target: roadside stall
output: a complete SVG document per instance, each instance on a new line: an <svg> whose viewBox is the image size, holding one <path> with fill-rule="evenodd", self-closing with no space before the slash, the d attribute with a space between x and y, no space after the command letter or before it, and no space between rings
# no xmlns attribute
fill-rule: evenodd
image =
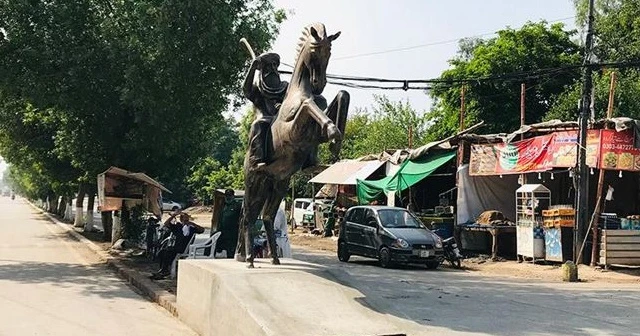
<svg viewBox="0 0 640 336"><path fill-rule="evenodd" d="M578 130L575 122L552 121L524 127L510 134L484 136L488 141L482 143L483 136L478 136L469 146L469 165L459 168L459 186L466 186L458 194L458 222L465 231L465 225L472 225L480 213L487 210L497 210L503 212L507 218L514 218L519 222L519 215L503 209L505 204L510 204L504 195L513 193L519 187L528 183L542 185L550 191L549 202L536 211L535 226L541 228L537 236L539 240L544 236L544 250L526 251L534 253L521 253L528 235L517 234L518 255L538 259L543 252L545 260L559 262L575 258L573 244L575 225L574 201L575 197L574 173L577 157ZM640 178L636 172L640 172L640 152L637 122L627 118L615 118L596 122L587 134L586 162L590 172L588 176L590 188L589 198L589 216L595 219L593 225L600 230L594 242L594 258L598 255L596 249L600 248L599 260L602 265L620 264L631 265L640 265L640 238L631 223L639 215ZM579 247L584 245L584 255L588 260L592 238L588 237L584 242L578 242ZM598 195L598 190L615 190L616 197ZM482 183L484 179L492 178L493 184ZM473 188L474 184L484 184L486 188ZM603 172L604 179L597 178L601 168ZM588 227L581 227L582 232L587 233ZM602 238L602 244L598 245L598 238Z"/></svg>
<svg viewBox="0 0 640 336"><path fill-rule="evenodd" d="M116 167L112 167L97 176L98 211L102 212L119 211L125 207L129 209L141 204L145 210L159 217L162 215L162 192L172 193L167 188L144 173L138 173L132 172ZM121 229L119 220L114 220L113 225L111 238L113 243L120 238Z"/></svg>

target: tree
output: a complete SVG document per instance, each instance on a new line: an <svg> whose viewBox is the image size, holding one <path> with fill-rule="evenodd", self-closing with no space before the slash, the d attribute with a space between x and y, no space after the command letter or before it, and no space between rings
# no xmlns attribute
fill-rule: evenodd
<svg viewBox="0 0 640 336"><path fill-rule="evenodd" d="M181 187L192 164L219 144L225 133L221 113L229 104L231 95L238 91L242 70L248 59L237 43L241 37L248 38L258 51L266 50L277 33L279 23L284 19L283 11L275 10L270 0L233 1L165 1L107 2L94 0L31 2L0 0L0 25L3 31L0 41L0 90L11 101L24 101L33 106L38 118L55 130L53 154L80 171L79 182L95 183L95 175L113 165L159 177L171 190L185 191ZM230 154L220 151L222 160Z"/></svg>
<svg viewBox="0 0 640 336"><path fill-rule="evenodd" d="M507 28L498 32L497 37L486 40L461 41L458 57L450 60L451 68L443 72L440 79L446 81L495 76L503 76L496 80L471 81L466 84L466 109L465 124L469 125L482 120L486 122L485 132L510 132L520 127L520 91L521 83L526 83L526 123L541 122L557 96L563 92L579 75L579 69L567 69L562 67L580 64L580 48L572 39L575 31L566 31L561 23L549 25L545 22L533 23L529 22L520 29ZM427 115L436 127L428 129L429 139L440 139L453 134L459 129L461 86L458 82L445 82L435 86L430 93L435 102L432 111ZM528 76L520 75L544 69L556 69L551 71L544 71L538 76Z"/></svg>
<svg viewBox="0 0 640 336"><path fill-rule="evenodd" d="M374 103L371 114L366 109L358 110L350 115L346 125L341 157L347 159L354 159L369 154L376 154L386 150L405 149L409 147L409 133L412 133L413 143L414 148L425 144L428 140L426 133L428 122L424 114L419 113L410 106L409 102L393 101L383 95L374 95ZM329 163L330 155L326 145L321 147L319 156L322 163Z"/></svg>
<svg viewBox="0 0 640 336"><path fill-rule="evenodd" d="M608 0L606 1L595 1L597 10L595 24L596 38L594 51L596 60L600 62L623 62L636 61L640 56L640 3L632 1ZM640 119L640 103L637 98L640 94L640 73L637 68L622 67L609 69L597 69L594 73L594 109L596 118L602 118L606 116L611 71L616 71L618 79L615 94L615 101L613 116L624 116ZM580 98L581 82L577 79L568 89L559 96L550 110L546 118L553 119L576 120L578 115L577 105ZM588 1L575 1L579 23L586 23Z"/></svg>

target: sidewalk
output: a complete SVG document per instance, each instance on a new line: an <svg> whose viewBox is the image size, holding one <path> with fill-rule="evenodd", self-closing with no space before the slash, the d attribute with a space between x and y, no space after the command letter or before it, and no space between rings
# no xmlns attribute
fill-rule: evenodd
<svg viewBox="0 0 640 336"><path fill-rule="evenodd" d="M4 237L0 249L0 335L112 335L116 334L193 335L191 330L161 308L143 298L123 281L117 277L104 265L104 261L83 243L69 237L63 228L51 222L48 218L21 199L0 198L0 236Z"/></svg>

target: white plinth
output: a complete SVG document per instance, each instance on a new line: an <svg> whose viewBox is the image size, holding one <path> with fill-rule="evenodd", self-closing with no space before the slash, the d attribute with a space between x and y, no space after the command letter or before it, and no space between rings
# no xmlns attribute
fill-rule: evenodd
<svg viewBox="0 0 640 336"><path fill-rule="evenodd" d="M291 259L281 259L283 264L279 266L272 266L267 259L256 261L256 269L247 269L245 264L231 259L210 260L181 260L179 265L177 299L179 318L201 335L217 336L222 335L246 336L271 335L285 336L322 335L383 335L409 333L416 327L414 323L374 311L362 303L362 294L357 290L338 283L330 273L320 266Z"/></svg>

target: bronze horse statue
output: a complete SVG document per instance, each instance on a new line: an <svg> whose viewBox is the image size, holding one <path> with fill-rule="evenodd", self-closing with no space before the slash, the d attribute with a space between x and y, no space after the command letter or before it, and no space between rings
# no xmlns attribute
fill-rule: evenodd
<svg viewBox="0 0 640 336"><path fill-rule="evenodd" d="M249 262L249 267L253 267L254 256L252 231L250 228L261 215L264 225L273 264L280 264L276 247L273 223L277 210L289 187L291 176L305 166L314 165L319 144L330 142L330 150L334 158L338 157L342 142L342 136L346 123L350 95L345 91L340 91L329 105L321 94L326 86L326 71L331 52L331 44L341 33L328 36L324 24L316 23L305 28L298 44L296 60L291 79L277 116L270 127L271 135L268 141L269 163L257 170L248 151L244 161L245 189L236 256L236 260Z"/></svg>

